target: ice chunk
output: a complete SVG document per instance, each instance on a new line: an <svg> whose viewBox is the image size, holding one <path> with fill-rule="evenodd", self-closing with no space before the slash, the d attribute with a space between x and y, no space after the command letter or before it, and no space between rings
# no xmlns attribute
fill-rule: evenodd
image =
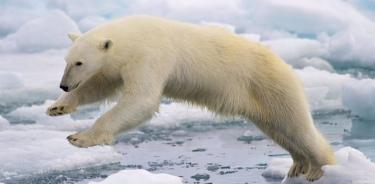
<svg viewBox="0 0 375 184"><path fill-rule="evenodd" d="M286 175L289 169L292 164L292 159L290 158L274 158L268 163L269 167L262 173L262 176L270 180L282 180Z"/></svg>
<svg viewBox="0 0 375 184"><path fill-rule="evenodd" d="M343 92L343 104L352 110L353 113L360 116L362 119L371 120L375 120L375 85L375 80L369 79L362 79L364 80L359 80L350 82L344 85Z"/></svg>
<svg viewBox="0 0 375 184"><path fill-rule="evenodd" d="M181 184L183 183L181 178L179 177L167 174L155 174L148 172L149 171L138 169L140 170L123 170L111 175L102 181L98 182L89 182L89 184L122 184L126 183L131 184Z"/></svg>
<svg viewBox="0 0 375 184"><path fill-rule="evenodd" d="M68 38L66 34L69 32L79 32L78 28L74 21L69 18L65 13L59 10L55 10L42 17L31 20L23 25L14 33L7 35L4 39L0 40L0 52L15 52L19 51L24 52L33 52L40 51L48 49L53 49L64 48L68 46L71 42Z"/></svg>
<svg viewBox="0 0 375 184"><path fill-rule="evenodd" d="M21 174L42 172L54 170L66 170L91 165L97 165L112 162L116 162L121 159L121 155L115 151L111 146L99 146L83 149L72 146L66 139L67 136L74 132L69 132L46 130L18 130L14 128L7 129L9 130L0 131L0 145L1 149L0 154L0 178L3 178L6 173L14 173L14 175Z"/></svg>
<svg viewBox="0 0 375 184"><path fill-rule="evenodd" d="M168 104L161 104L160 107L159 113L152 119L151 119L149 123L153 125L174 125L187 122L196 122L215 121L222 122L220 117L216 117L213 113L204 108L199 107L190 105L183 103L172 103Z"/></svg>
<svg viewBox="0 0 375 184"><path fill-rule="evenodd" d="M106 19L100 16L89 16L84 18L79 21L78 25L83 33L84 32L85 32L95 27L96 26L97 26L102 23L106 22Z"/></svg>
<svg viewBox="0 0 375 184"><path fill-rule="evenodd" d="M301 70L295 70L302 81L303 81L305 89L308 95L310 104L313 110L320 109L343 109L342 98L342 91L343 85L347 83L353 81L357 81L348 74L344 75L321 70L311 67L306 67Z"/></svg>
<svg viewBox="0 0 375 184"><path fill-rule="evenodd" d="M266 45L270 46L273 51L274 51L282 58L288 63L294 66L301 65L300 60L304 58L318 57L324 55L325 51L323 47L319 41L310 39L290 38L282 38L284 39L279 39L268 41L262 42ZM305 63L308 64L310 63Z"/></svg>
<svg viewBox="0 0 375 184"><path fill-rule="evenodd" d="M20 76L20 74L13 72L0 71L0 90L5 90L21 88L23 86L23 82Z"/></svg>
<svg viewBox="0 0 375 184"><path fill-rule="evenodd" d="M294 64L294 67L299 68L303 68L307 66L311 66L318 69L323 70L329 71L330 72L334 72L334 70L330 63L327 61L321 58L315 57L311 57L313 58L304 58L299 61L299 62Z"/></svg>
<svg viewBox="0 0 375 184"><path fill-rule="evenodd" d="M300 177L291 179L285 178L282 183L285 184L358 184L373 183L375 180L375 175L372 174L375 173L375 163L371 162L364 154L357 150L350 147L342 148L335 153L338 164L336 165L325 166L322 168L324 171L324 176L320 179L314 182L307 182L301 175ZM267 179L280 180L285 177L293 161L289 158L277 158L270 161L268 168L264 171L262 175Z"/></svg>
<svg viewBox="0 0 375 184"><path fill-rule="evenodd" d="M9 124L8 120L7 120L1 116L0 117L0 131L6 129L9 125Z"/></svg>
<svg viewBox="0 0 375 184"><path fill-rule="evenodd" d="M48 116L46 113L47 108L54 102L48 99L44 104L40 105L34 105L27 107L26 106L18 108L6 115L11 121L17 123L21 123L25 121L31 121L37 124L32 124L32 126L28 125L20 125L14 126L20 129L36 129L41 128L51 130L74 131L79 131L90 127L94 122L94 120L87 119L81 120L73 120L70 115L59 116L55 117Z"/></svg>

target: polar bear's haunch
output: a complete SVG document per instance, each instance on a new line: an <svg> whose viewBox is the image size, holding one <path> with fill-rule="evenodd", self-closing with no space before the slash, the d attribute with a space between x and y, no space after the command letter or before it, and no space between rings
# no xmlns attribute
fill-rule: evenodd
<svg viewBox="0 0 375 184"><path fill-rule="evenodd" d="M161 97L163 96L204 106L214 112L225 115L244 117L252 121L265 133L285 149L289 151L293 158L294 164L289 172L290 178L305 173L308 180L316 180L322 176L321 165L334 164L334 157L329 145L315 127L311 117L302 86L290 67L268 49L261 45L244 39L222 28L195 25L177 22L154 17L142 16L134 16L121 19L99 26L80 36L71 34L69 37L74 41L66 58L67 64L61 85L66 92L46 112L51 115L61 115L75 111L77 106L99 101L116 94L120 96L117 105L100 117L91 128L85 131L69 136L68 140L74 145L80 147L87 147L102 144L112 144L117 135L138 125L150 119L158 109Z"/></svg>

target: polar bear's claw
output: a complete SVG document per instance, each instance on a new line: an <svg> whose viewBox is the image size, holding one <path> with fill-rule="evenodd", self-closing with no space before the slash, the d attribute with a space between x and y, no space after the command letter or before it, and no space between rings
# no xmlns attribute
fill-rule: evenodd
<svg viewBox="0 0 375 184"><path fill-rule="evenodd" d="M319 168L311 168L310 171L309 170L306 176L306 180L310 181L311 182L315 181L319 179L323 176L324 172Z"/></svg>

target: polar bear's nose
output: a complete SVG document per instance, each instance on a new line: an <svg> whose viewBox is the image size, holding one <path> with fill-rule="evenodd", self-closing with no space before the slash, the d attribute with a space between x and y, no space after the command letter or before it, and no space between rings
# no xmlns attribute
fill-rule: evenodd
<svg viewBox="0 0 375 184"><path fill-rule="evenodd" d="M66 86L60 85L60 87L63 91L68 92L68 89L70 89Z"/></svg>

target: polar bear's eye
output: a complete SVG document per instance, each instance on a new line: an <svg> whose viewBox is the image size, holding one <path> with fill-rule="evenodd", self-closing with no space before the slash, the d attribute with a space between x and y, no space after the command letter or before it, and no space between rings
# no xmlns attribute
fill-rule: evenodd
<svg viewBox="0 0 375 184"><path fill-rule="evenodd" d="M81 66L82 64L82 62L78 61L74 64L77 66Z"/></svg>

